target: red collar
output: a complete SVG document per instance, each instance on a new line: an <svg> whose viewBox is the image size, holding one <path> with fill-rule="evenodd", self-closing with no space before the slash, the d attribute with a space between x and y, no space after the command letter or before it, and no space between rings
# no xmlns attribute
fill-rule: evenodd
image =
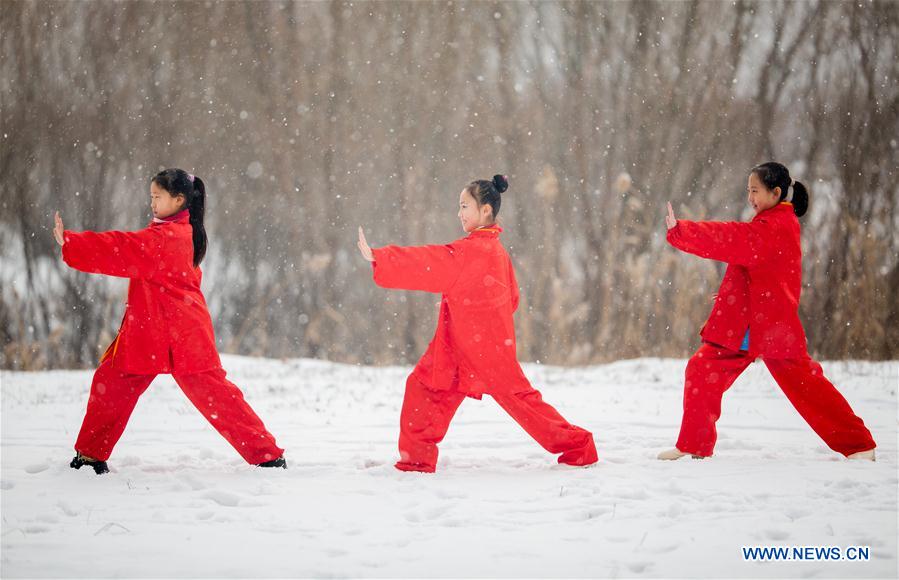
<svg viewBox="0 0 899 580"><path fill-rule="evenodd" d="M492 237L496 238L503 231L502 227L497 224L492 225L479 228L470 232L469 237Z"/></svg>
<svg viewBox="0 0 899 580"><path fill-rule="evenodd" d="M793 204L790 202L779 202L778 204L755 215L751 221L753 221L764 216L770 212L774 213L787 211L793 214Z"/></svg>
<svg viewBox="0 0 899 580"><path fill-rule="evenodd" d="M189 209L186 209L165 218L153 218L150 225L157 225L169 223L189 223Z"/></svg>

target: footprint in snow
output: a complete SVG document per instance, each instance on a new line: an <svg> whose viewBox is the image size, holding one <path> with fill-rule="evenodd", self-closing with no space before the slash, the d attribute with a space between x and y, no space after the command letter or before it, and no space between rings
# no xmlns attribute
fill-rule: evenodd
<svg viewBox="0 0 899 580"><path fill-rule="evenodd" d="M627 565L627 566L630 571L636 574L640 574L644 572L648 569L652 567L652 562L635 562Z"/></svg>
<svg viewBox="0 0 899 580"><path fill-rule="evenodd" d="M769 529L764 531L765 537L771 540L780 541L786 540L790 537L790 533L786 531L778 529Z"/></svg>
<svg viewBox="0 0 899 580"><path fill-rule="evenodd" d="M74 508L68 503L62 500L60 500L56 505L66 516L73 517L77 516L80 512L79 510Z"/></svg>
<svg viewBox="0 0 899 580"><path fill-rule="evenodd" d="M667 553L672 552L680 548L680 544L668 544L662 545L657 547L651 548L647 551L657 554L663 554Z"/></svg>
<svg viewBox="0 0 899 580"><path fill-rule="evenodd" d="M27 534L35 534L46 533L50 531L50 527L43 525L35 524L28 525L21 529Z"/></svg>
<svg viewBox="0 0 899 580"><path fill-rule="evenodd" d="M236 494L230 492L219 490L210 490L203 494L203 497L211 500L220 505L228 507L237 507L241 502L241 497Z"/></svg>

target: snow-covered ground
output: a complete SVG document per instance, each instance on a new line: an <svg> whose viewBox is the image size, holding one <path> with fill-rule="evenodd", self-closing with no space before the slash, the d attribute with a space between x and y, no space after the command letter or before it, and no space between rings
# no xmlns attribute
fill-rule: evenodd
<svg viewBox="0 0 899 580"><path fill-rule="evenodd" d="M190 405L169 376L159 377L140 401L131 422L109 463L113 472L101 477L67 468L86 402L91 371L2 374L2 577L218 577L377 576L634 577L897 577L897 363L824 363L825 371L868 424L879 444L877 463L851 462L830 451L801 420L760 363L753 364L726 395L715 458L659 463L654 454L674 443L679 423L684 360L642 359L586 368L525 367L534 384L568 419L595 432L601 463L587 470L559 466L488 397L464 402L443 445L438 474L405 474L392 468L406 368L363 368L306 360L281 361L225 356L225 367L287 452L289 471L249 468ZM741 546L870 546L869 562L828 561L744 562Z"/></svg>

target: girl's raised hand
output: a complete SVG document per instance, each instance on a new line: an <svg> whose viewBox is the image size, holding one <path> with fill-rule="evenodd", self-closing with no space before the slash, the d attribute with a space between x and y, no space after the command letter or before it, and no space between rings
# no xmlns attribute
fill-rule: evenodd
<svg viewBox="0 0 899 580"><path fill-rule="evenodd" d="M367 261L372 262L374 261L374 259L371 247L367 243L362 227L360 226L358 230L359 234L359 239L357 245L362 255Z"/></svg>
<svg viewBox="0 0 899 580"><path fill-rule="evenodd" d="M671 205L670 200L667 204L667 214L665 219L667 228L669 230L673 228L677 225L677 221L674 215L673 209Z"/></svg>
<svg viewBox="0 0 899 580"><path fill-rule="evenodd" d="M64 246L64 238L63 236L64 230L63 222L60 216L58 211L57 211L54 218L55 224L53 231L54 236L59 246Z"/></svg>

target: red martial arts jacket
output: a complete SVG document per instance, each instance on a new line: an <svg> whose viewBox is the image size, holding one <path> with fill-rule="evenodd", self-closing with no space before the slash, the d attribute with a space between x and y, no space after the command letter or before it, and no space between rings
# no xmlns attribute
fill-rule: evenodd
<svg viewBox="0 0 899 580"><path fill-rule="evenodd" d="M698 222L678 220L676 226L668 231L667 240L678 249L705 258L726 262L728 266L709 318L700 333L704 341L738 351L748 328L749 332L749 356L775 359L807 357L806 337L798 315L801 286L801 255L799 222L790 203L785 202L758 214L749 222Z"/></svg>
<svg viewBox="0 0 899 580"><path fill-rule="evenodd" d="M123 319L117 336L102 358L112 357L112 367L129 374L186 374L221 368L221 363L216 349L212 322L200 286L202 273L199 267L194 267L192 233L188 211L184 210L169 221L151 223L147 228L134 232L109 231L105 232L64 232L63 260L71 267L84 272L129 278L128 296Z"/></svg>
<svg viewBox="0 0 899 580"><path fill-rule="evenodd" d="M501 228L497 225L472 231L468 236L448 244L411 247L388 246L374 249L373 276L375 283L381 287L441 293L441 299L436 334L412 373L423 383L434 390L458 390L478 399L483 394L510 394L532 390L517 360L513 313L518 307L519 291L511 260L499 240Z"/></svg>

